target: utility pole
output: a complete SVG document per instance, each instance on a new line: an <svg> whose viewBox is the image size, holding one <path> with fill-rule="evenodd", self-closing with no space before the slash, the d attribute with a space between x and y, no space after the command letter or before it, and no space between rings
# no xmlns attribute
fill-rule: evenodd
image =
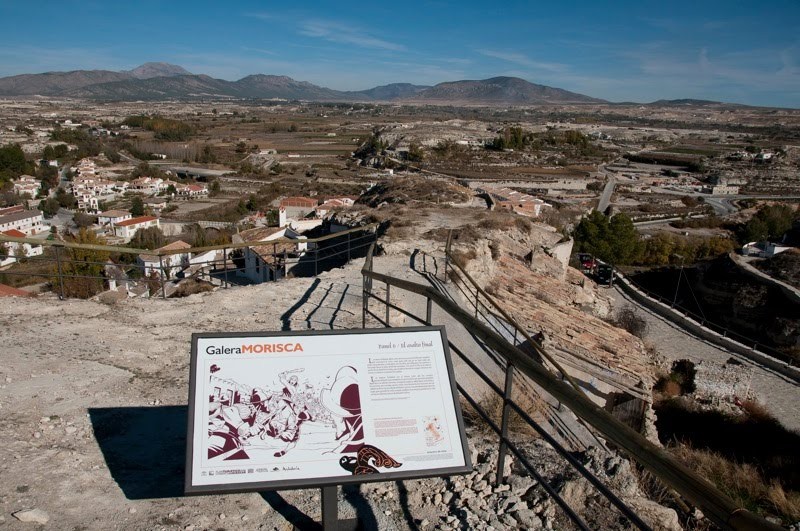
<svg viewBox="0 0 800 531"><path fill-rule="evenodd" d="M681 278L683 274L684 260L685 260L683 256L679 254L674 254L673 256L680 258L681 262L679 272L679 277L676 286L675 294L673 300L672 305L673 309L676 304Z"/></svg>

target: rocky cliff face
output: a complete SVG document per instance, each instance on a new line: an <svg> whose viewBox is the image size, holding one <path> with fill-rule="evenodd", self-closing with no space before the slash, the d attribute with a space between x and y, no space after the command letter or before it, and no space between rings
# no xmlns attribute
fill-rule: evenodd
<svg viewBox="0 0 800 531"><path fill-rule="evenodd" d="M656 366L640 339L604 321L611 313L611 301L600 288L575 269L566 266L557 258L548 254L549 249L560 239L561 235L536 225L532 231L508 230L488 232L484 239L473 242L462 248L455 244L454 249L472 258L466 261L466 269L503 307L531 333L542 331L550 347L586 356L628 378L634 383L641 381L644 388L650 388L655 379Z"/></svg>

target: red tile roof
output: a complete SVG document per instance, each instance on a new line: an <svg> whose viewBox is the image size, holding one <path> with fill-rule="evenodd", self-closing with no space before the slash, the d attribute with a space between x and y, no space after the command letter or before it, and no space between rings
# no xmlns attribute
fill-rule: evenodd
<svg viewBox="0 0 800 531"><path fill-rule="evenodd" d="M18 238L26 238L27 236L26 234L18 230L14 229L9 229L11 230L4 231L1 233L7 236Z"/></svg>
<svg viewBox="0 0 800 531"><path fill-rule="evenodd" d="M157 220L157 218L152 216L142 216L134 218L115 223L116 226L122 227L134 225Z"/></svg>
<svg viewBox="0 0 800 531"><path fill-rule="evenodd" d="M19 297L32 297L36 295L33 293L15 288L4 284L0 284L0 297L10 297L14 296Z"/></svg>

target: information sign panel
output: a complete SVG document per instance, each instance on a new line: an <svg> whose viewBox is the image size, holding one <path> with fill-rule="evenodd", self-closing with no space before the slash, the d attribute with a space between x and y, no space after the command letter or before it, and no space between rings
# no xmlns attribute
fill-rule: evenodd
<svg viewBox="0 0 800 531"><path fill-rule="evenodd" d="M185 490L189 494L234 492L331 485L448 475L471 472L471 466L444 327L407 328L330 331L192 334L192 345Z"/></svg>

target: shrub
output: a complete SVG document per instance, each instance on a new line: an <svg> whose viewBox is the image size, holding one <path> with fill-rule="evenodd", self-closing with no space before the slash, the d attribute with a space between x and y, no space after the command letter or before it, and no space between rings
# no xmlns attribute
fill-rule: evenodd
<svg viewBox="0 0 800 531"><path fill-rule="evenodd" d="M627 331L633 335L642 339L645 335L647 331L647 323L643 317L631 307L627 306L617 312L616 317L612 320L612 324Z"/></svg>

